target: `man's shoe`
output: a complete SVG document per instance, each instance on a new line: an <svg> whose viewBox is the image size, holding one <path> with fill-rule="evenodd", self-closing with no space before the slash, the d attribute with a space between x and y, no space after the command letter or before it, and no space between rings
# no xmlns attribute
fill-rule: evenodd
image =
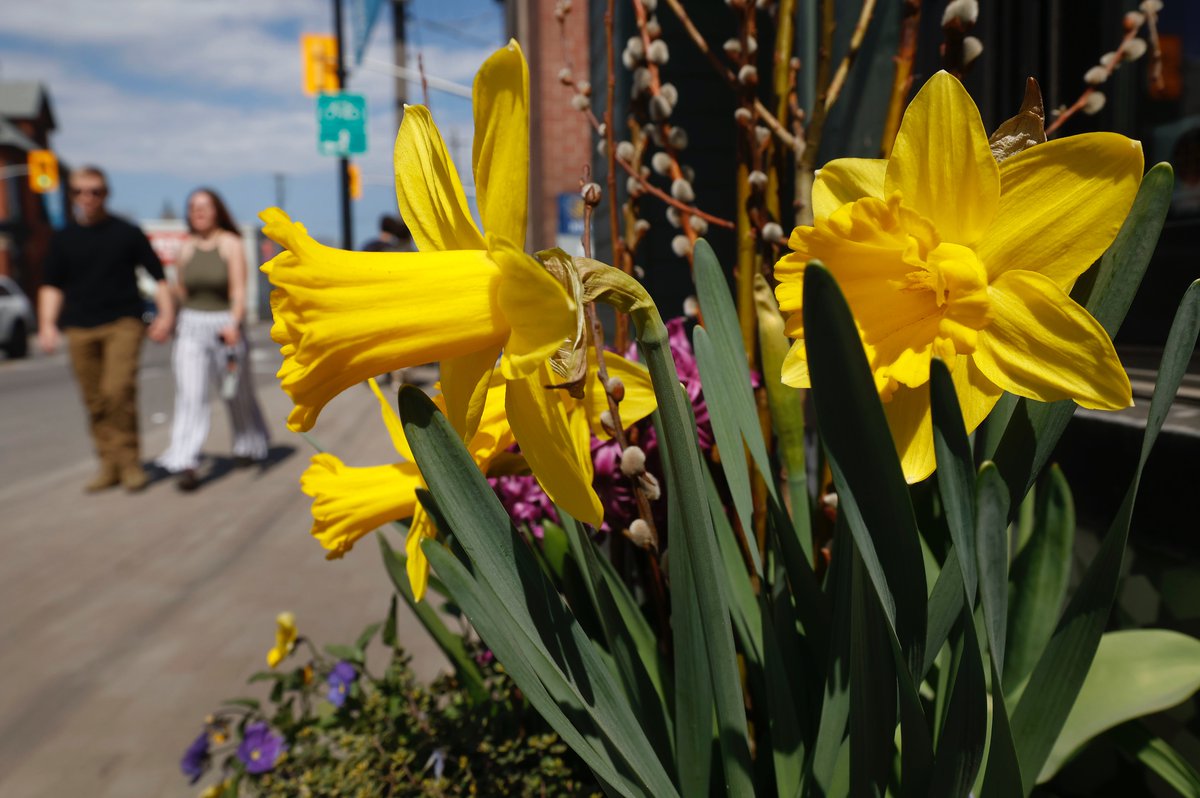
<svg viewBox="0 0 1200 798"><path fill-rule="evenodd" d="M193 491L199 487L200 483L197 473L195 469L187 469L179 473L176 485L177 489L184 492L189 492Z"/></svg>
<svg viewBox="0 0 1200 798"><path fill-rule="evenodd" d="M90 493L96 493L114 487L119 484L121 480L116 467L108 464L103 464L99 472L84 487L85 492Z"/></svg>
<svg viewBox="0 0 1200 798"><path fill-rule="evenodd" d="M132 464L125 467L121 470L120 481L128 493L137 492L143 490L147 485L149 480L143 467L139 464Z"/></svg>

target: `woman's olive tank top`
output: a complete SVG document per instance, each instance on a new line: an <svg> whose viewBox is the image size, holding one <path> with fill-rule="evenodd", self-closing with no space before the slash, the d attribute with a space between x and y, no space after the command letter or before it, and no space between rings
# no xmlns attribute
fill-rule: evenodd
<svg viewBox="0 0 1200 798"><path fill-rule="evenodd" d="M182 283L187 294L182 307L195 310L208 311L224 311L230 309L229 292L229 273L228 266L216 247L210 250L195 248L190 259L182 265Z"/></svg>

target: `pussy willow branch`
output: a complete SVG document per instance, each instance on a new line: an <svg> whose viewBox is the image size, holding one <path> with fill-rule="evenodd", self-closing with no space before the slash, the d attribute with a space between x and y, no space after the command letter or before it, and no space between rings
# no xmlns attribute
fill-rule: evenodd
<svg viewBox="0 0 1200 798"><path fill-rule="evenodd" d="M887 114L881 139L881 156L885 158L889 157L897 134L913 79L912 70L918 43L919 27L921 11L921 0L904 0L900 29L899 43L895 60L895 69Z"/></svg>
<svg viewBox="0 0 1200 798"><path fill-rule="evenodd" d="M850 70L861 48L862 42L876 6L876 0L864 0L857 23L852 33L848 48L831 80L824 104L826 112L835 104L847 79Z"/></svg>
<svg viewBox="0 0 1200 798"><path fill-rule="evenodd" d="M738 90L737 76L725 65L711 48L691 20L680 0L665 0L682 24L689 38L697 48L709 61L717 72L733 90ZM755 99L753 109L757 117L790 149L795 149L797 142L795 138L761 101Z"/></svg>
<svg viewBox="0 0 1200 798"><path fill-rule="evenodd" d="M606 99L604 131L605 153L607 161L607 171L606 176L611 245L613 265L630 274L632 270L632 261L625 249L621 235L616 176L616 152L613 108L615 100L614 0L607 0L604 18L606 53ZM617 312L616 319L615 343L618 351L624 351L628 337L628 320L624 313Z"/></svg>
<svg viewBox="0 0 1200 798"><path fill-rule="evenodd" d="M1088 85L1075 102L1056 117L1052 123L1046 127L1045 132L1048 138L1054 133L1069 119L1085 107L1089 97L1098 90L1098 85ZM1126 31L1119 46L1114 52L1114 56L1104 68L1105 72L1105 81L1121 65L1126 46L1136 37L1141 27L1130 27Z"/></svg>
<svg viewBox="0 0 1200 798"><path fill-rule="evenodd" d="M1149 44L1149 52L1148 79L1151 87L1156 90L1162 90L1164 86L1162 67L1162 54L1157 22L1158 12L1151 6L1147 6L1145 13Z"/></svg>
<svg viewBox="0 0 1200 798"><path fill-rule="evenodd" d="M815 173L815 164L818 154L828 107L826 101L829 92L831 77L830 71L835 27L834 0L821 0L821 37L818 49L818 59L816 79L816 94L811 117L806 126L806 139L803 153L799 156L798 178L796 188L796 199L799 204L797 219L801 225L813 224L811 197Z"/></svg>
<svg viewBox="0 0 1200 798"><path fill-rule="evenodd" d="M618 158L617 163L631 176L638 181L641 188L677 209L683 214L694 215L703 219L714 225L728 229L734 229L735 225L732 221L713 215L700 209L696 206L687 204L674 198L670 194L655 186L644 177L638 173L634 166Z"/></svg>

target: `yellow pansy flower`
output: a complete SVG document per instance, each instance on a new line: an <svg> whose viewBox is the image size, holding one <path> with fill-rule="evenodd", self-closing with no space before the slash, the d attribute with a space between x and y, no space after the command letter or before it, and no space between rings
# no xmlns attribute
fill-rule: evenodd
<svg viewBox="0 0 1200 798"><path fill-rule="evenodd" d="M1132 404L1131 385L1105 330L1067 294L1078 277L1108 248L1130 209L1144 170L1140 143L1112 133L1088 133L1038 145L996 164L977 108L958 80L942 71L925 84L906 111L890 159L836 159L819 171L813 190L814 226L795 228L788 245L795 251L776 263L777 299L788 317L786 331L796 341L784 362L782 380L791 386L809 387L802 312L803 270L809 259L820 259L836 279L852 310L908 482L923 480L935 469L928 382L931 357L941 357L950 370L968 431L980 425L1004 391L1041 401L1070 399L1087 408L1120 409Z"/></svg>
<svg viewBox="0 0 1200 798"><path fill-rule="evenodd" d="M276 645L267 652L267 662L269 667L273 669L291 653L295 645L298 636L293 613L289 612L282 612L277 616Z"/></svg>

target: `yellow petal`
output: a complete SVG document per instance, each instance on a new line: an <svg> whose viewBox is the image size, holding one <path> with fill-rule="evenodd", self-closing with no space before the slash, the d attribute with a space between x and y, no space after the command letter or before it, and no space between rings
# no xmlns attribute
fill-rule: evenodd
<svg viewBox="0 0 1200 798"><path fill-rule="evenodd" d="M935 470L935 461L929 393L929 385L925 384L917 388L899 386L892 395L890 400L883 403L883 407L906 480L910 484L922 481Z"/></svg>
<svg viewBox="0 0 1200 798"><path fill-rule="evenodd" d="M1132 405L1131 385L1108 336L1102 326L1048 277L1032 272L1012 270L1004 273L988 288L996 318L979 336L978 348L972 357L983 374L999 387L1018 395L1045 402L1071 399L1084 407L1096 409L1121 409Z"/></svg>
<svg viewBox="0 0 1200 798"><path fill-rule="evenodd" d="M488 233L489 254L503 274L499 285L498 304L512 328L505 347L500 369L506 378L513 379L530 374L555 353L576 329L576 306L562 285L542 265L501 236Z"/></svg>
<svg viewBox="0 0 1200 798"><path fill-rule="evenodd" d="M312 534L327 551L326 559L338 559L351 549L358 540L387 523L411 516L417 504L415 490L425 485L416 464L412 462L372 467L348 467L333 455L322 453L315 456L301 478L302 491L313 498L312 511L313 519Z"/></svg>
<svg viewBox="0 0 1200 798"><path fill-rule="evenodd" d="M410 462L414 460L412 453L405 436L401 422L394 407L394 397L390 398L384 394L374 377L368 380L369 387L375 395L380 404L382 419L388 432L394 448L403 459Z"/></svg>
<svg viewBox="0 0 1200 798"><path fill-rule="evenodd" d="M406 106L394 150L395 179L399 209L405 222L409 227L419 250L426 252L445 250L484 249L484 242L470 215L464 192L455 167L428 110L422 106Z"/></svg>
<svg viewBox="0 0 1200 798"><path fill-rule="evenodd" d="M1003 390L984 376L969 355L959 355L954 362L951 375L964 421L964 425L968 434L975 430L989 414L1003 394Z"/></svg>
<svg viewBox="0 0 1200 798"><path fill-rule="evenodd" d="M1111 243L1129 211L1139 187L1144 167L1141 143L1113 133L1090 133L1047 142L1006 159L1000 166L1001 194L996 220L976 249L992 280L1009 269L1035 271L1050 278L1068 292L1078 276L1102 254Z"/></svg>
<svg viewBox="0 0 1200 798"><path fill-rule="evenodd" d="M269 667L273 669L289 655L293 649L297 638L297 632L294 615L290 612L282 612L277 616L276 641L275 646L268 651L266 659Z"/></svg>
<svg viewBox="0 0 1200 798"><path fill-rule="evenodd" d="M470 441L478 428L496 361L500 354L498 349L484 349L455 358L443 359L440 364L440 378L442 394L445 401L445 414L450 423L460 434L464 441Z"/></svg>
<svg viewBox="0 0 1200 798"><path fill-rule="evenodd" d="M648 370L642 364L630 361L613 352L605 352L605 366L610 378L619 378L625 385L625 397L619 406L621 421L626 429L648 416L658 407ZM589 354L589 363L585 386L586 417L592 434L604 441L611 437L605 430L600 421L601 414L608 409L607 393L599 381L594 349Z"/></svg>
<svg viewBox="0 0 1200 798"><path fill-rule="evenodd" d="M511 39L506 46L498 50L484 62L476 76L473 89L473 102L475 131L472 154L478 205L485 232L498 234L513 242L517 249L524 249L526 225L529 160L529 72L520 47L516 41Z"/></svg>
<svg viewBox="0 0 1200 798"><path fill-rule="evenodd" d="M781 381L790 386L798 388L811 388L811 384L806 356L805 340L801 338L794 341L783 361L781 373Z"/></svg>
<svg viewBox="0 0 1200 798"><path fill-rule="evenodd" d="M378 374L502 346L510 331L507 317L500 309L501 269L482 250L421 253L352 253L325 247L312 239L277 208L262 212L265 234L285 249L262 268L276 289L270 296L273 314L272 339L281 346L284 362L278 374L282 387L295 404L287 425L296 432L311 429L324 405L342 390ZM528 319L527 326L537 327L540 322Z"/></svg>
<svg viewBox="0 0 1200 798"><path fill-rule="evenodd" d="M507 382L498 372L493 372L483 405L479 423L476 431L468 445L468 450L483 472L487 474L488 466L492 460L514 445L515 437L509 424L506 410Z"/></svg>
<svg viewBox="0 0 1200 798"><path fill-rule="evenodd" d="M431 518L419 503L410 524L405 544L406 554L406 570L415 601L422 601L427 588L430 568L429 563L420 545L422 540L436 538L436 529Z"/></svg>
<svg viewBox="0 0 1200 798"><path fill-rule="evenodd" d="M814 216L818 218L826 218L843 205L868 196L883 199L887 159L842 158L829 162L817 172L812 191L812 201Z"/></svg>
<svg viewBox="0 0 1200 798"><path fill-rule="evenodd" d="M970 246L979 241L994 219L1000 196L999 174L977 107L959 81L944 71L937 73L923 86L905 112L886 170L885 197L900 190L905 205L931 221L944 241Z"/></svg>
<svg viewBox="0 0 1200 798"><path fill-rule="evenodd" d="M581 462L575 438L572 434L565 403L559 390L547 390L543 386L555 382L548 366L544 364L530 376L508 381L506 406L508 418L524 456L542 488L553 501L577 519L594 526L600 526L603 514L602 506L591 485L589 463Z"/></svg>

